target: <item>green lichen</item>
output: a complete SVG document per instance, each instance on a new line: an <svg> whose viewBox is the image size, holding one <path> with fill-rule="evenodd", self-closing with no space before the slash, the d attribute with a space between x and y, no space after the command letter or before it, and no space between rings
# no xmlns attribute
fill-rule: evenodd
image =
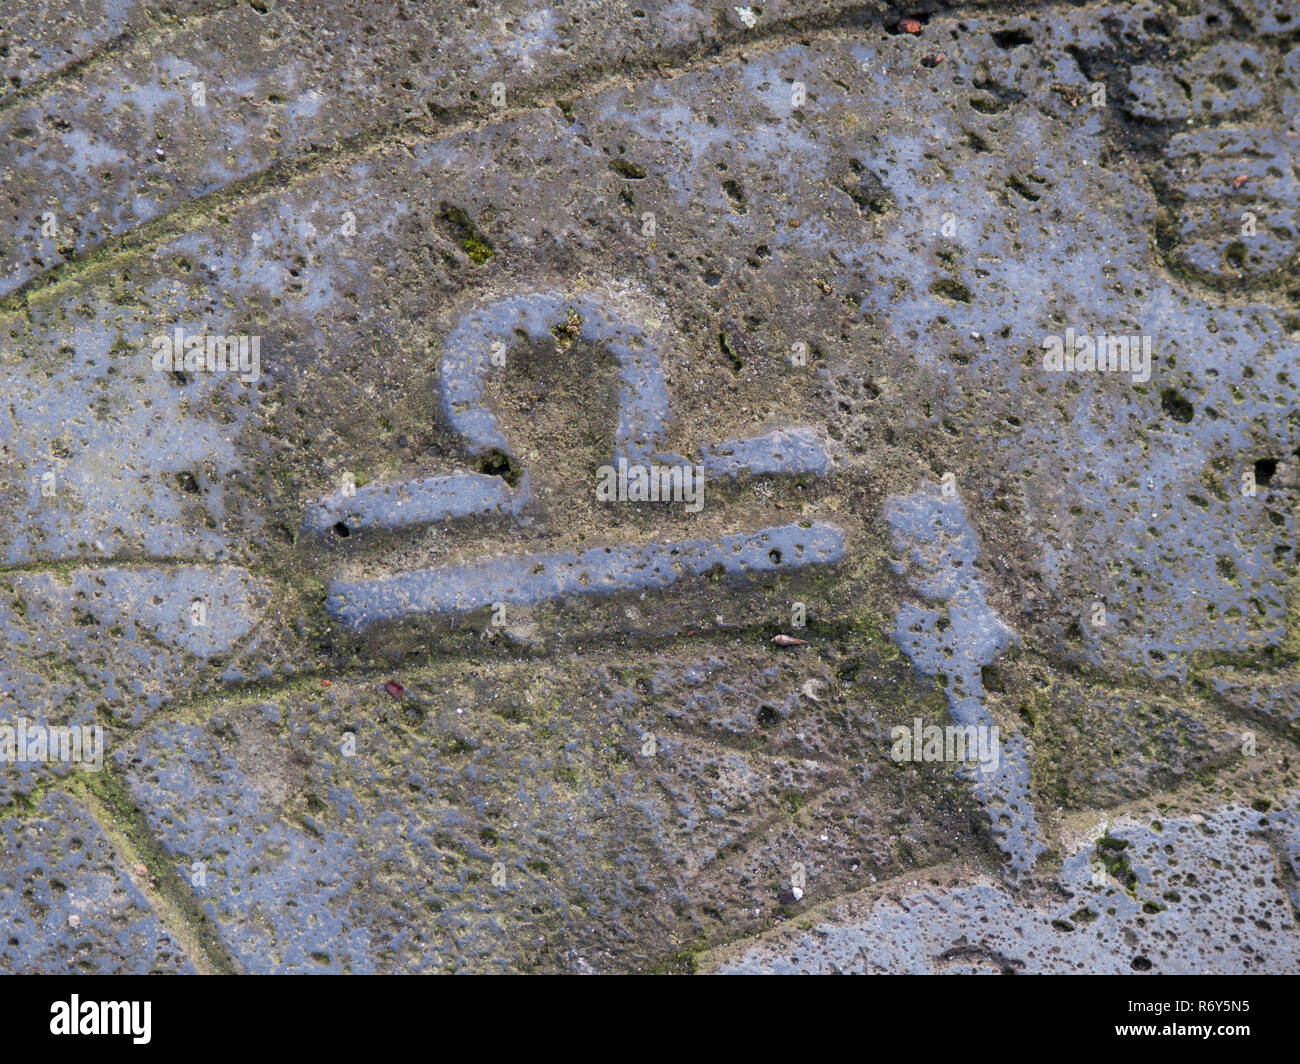
<svg viewBox="0 0 1300 1064"><path fill-rule="evenodd" d="M1112 837L1108 830L1096 843L1094 852L1105 868L1108 874L1118 882L1129 896L1136 898L1137 876L1133 870L1126 851L1129 845L1128 840Z"/></svg>
<svg viewBox="0 0 1300 1064"><path fill-rule="evenodd" d="M456 207L446 206L439 217L451 230L462 248L476 265L481 265L490 260L495 252L494 248L463 209Z"/></svg>

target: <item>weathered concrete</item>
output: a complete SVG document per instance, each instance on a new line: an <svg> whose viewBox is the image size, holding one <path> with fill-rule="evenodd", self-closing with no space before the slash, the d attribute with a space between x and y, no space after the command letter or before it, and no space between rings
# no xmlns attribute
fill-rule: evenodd
<svg viewBox="0 0 1300 1064"><path fill-rule="evenodd" d="M0 170L0 722L104 728L108 763L97 773L46 760L0 764L9 858L0 867L25 923L8 969L253 971L1014 970L1293 971L1297 966L1297 453L1300 48L1288 0L1146 0L1133 4L956 4L919 10L804 0L746 7L703 0L565 5L481 4L53 4L3 16ZM599 469L619 459L703 468L704 506L598 499ZM892 757L894 728L997 728L997 766ZM1044 351L1087 335L1116 370L1050 369ZM43 881L49 871L96 902L76 911ZM67 824L95 855L90 868L64 851ZM115 921L115 885L129 882L132 916ZM176 329L203 342L161 362Z"/></svg>

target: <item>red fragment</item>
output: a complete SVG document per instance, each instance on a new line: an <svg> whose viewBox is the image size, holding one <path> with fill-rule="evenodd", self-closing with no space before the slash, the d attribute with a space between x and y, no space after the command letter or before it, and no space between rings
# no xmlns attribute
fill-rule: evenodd
<svg viewBox="0 0 1300 1064"><path fill-rule="evenodd" d="M1244 185L1249 179L1248 175L1239 175L1233 180L1232 185L1233 189L1238 189Z"/></svg>
<svg viewBox="0 0 1300 1064"><path fill-rule="evenodd" d="M775 645L783 647L790 647L808 645L808 641L800 639L783 634L778 634L770 641Z"/></svg>
<svg viewBox="0 0 1300 1064"><path fill-rule="evenodd" d="M394 680L390 680L383 686L386 692L395 699L399 699L403 697L405 690L401 684Z"/></svg>
<svg viewBox="0 0 1300 1064"><path fill-rule="evenodd" d="M922 25L919 21L913 18L904 18L899 23L899 28L904 32L915 35L921 33Z"/></svg>

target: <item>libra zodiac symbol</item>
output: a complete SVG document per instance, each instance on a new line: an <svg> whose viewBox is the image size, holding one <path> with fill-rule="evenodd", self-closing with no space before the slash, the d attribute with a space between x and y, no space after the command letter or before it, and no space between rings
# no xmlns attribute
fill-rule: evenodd
<svg viewBox="0 0 1300 1064"><path fill-rule="evenodd" d="M720 568L728 574L750 574L836 563L844 553L843 530L826 523L794 523L709 538L647 545L617 544L576 552L540 553L487 558L469 563L331 583L325 608L349 630L359 631L379 622L424 615L457 615L500 604L533 605L561 598L665 588L685 578ZM446 338L439 382L442 409L469 460L500 453L513 462L518 459L483 396L485 379L507 350L522 339L543 342L558 327L580 321L578 339L609 350L619 368L618 408L613 457L616 462L683 466L684 459L659 449L669 418L669 397L659 355L662 335L644 320L620 310L609 293L541 291L499 298L463 315ZM517 515L531 494L527 471L513 488L502 476L468 472L341 490L310 504L304 516L303 529L324 536L332 529L398 528L485 515ZM699 448L705 478L792 474L826 476L832 464L820 438L810 427L796 426L763 435L729 440Z"/></svg>

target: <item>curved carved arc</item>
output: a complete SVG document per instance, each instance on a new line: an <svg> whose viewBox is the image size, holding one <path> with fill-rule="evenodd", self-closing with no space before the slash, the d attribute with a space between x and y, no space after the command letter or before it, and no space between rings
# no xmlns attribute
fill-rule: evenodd
<svg viewBox="0 0 1300 1064"><path fill-rule="evenodd" d="M612 309L608 302L588 293L568 295L553 290L500 298L463 316L447 338L440 375L443 408L452 428L462 437L468 455L478 456L495 449L515 458L494 414L483 401L483 383L492 368L494 345L514 346L521 332L534 342L545 341L555 328L565 325L576 314L581 320L579 339L608 349L619 365L620 385L614 456L630 463L651 461L664 433L669 414L669 399L658 350L644 328Z"/></svg>

